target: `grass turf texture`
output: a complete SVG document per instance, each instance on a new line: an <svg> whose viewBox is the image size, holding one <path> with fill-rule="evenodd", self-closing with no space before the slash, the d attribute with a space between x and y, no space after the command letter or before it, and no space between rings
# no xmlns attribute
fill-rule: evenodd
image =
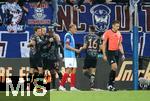
<svg viewBox="0 0 150 101"><path fill-rule="evenodd" d="M50 101L150 101L150 91L118 91L114 92L104 91L69 91L65 92L57 91L52 91L50 94Z"/></svg>
<svg viewBox="0 0 150 101"><path fill-rule="evenodd" d="M48 93L43 97L38 97L34 96L31 92L31 96L27 97L25 93L25 96L20 96L20 92L17 97L12 96L12 94L10 94L9 98L7 95L6 97L6 92L0 92L0 96L1 100L0 101L150 101L150 91L118 91L114 92L104 91L69 91L65 92L59 91L53 91L49 93Z"/></svg>

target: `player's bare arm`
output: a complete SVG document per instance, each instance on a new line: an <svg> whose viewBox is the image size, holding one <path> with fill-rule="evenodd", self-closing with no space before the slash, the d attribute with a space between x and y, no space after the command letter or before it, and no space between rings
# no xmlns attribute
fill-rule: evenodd
<svg viewBox="0 0 150 101"><path fill-rule="evenodd" d="M106 50L106 46L107 40L104 40L103 43L102 47L103 57L104 60L107 61Z"/></svg>
<svg viewBox="0 0 150 101"><path fill-rule="evenodd" d="M123 61L125 58L124 51L123 47L122 42L120 42L119 49L122 55L121 59L122 58Z"/></svg>
<svg viewBox="0 0 150 101"><path fill-rule="evenodd" d="M81 47L80 47L79 51L81 52L83 50L87 49L87 44L85 44Z"/></svg>
<svg viewBox="0 0 150 101"><path fill-rule="evenodd" d="M66 42L66 48L70 50L77 52L75 53L80 53L80 51L79 50L72 47L68 44Z"/></svg>

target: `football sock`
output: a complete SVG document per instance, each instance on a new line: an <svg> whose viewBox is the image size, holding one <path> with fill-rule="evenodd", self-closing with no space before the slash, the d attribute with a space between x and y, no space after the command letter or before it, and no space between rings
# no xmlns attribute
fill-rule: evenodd
<svg viewBox="0 0 150 101"><path fill-rule="evenodd" d="M75 87L75 85L76 75L73 73L71 73L71 80L70 87Z"/></svg>
<svg viewBox="0 0 150 101"><path fill-rule="evenodd" d="M60 83L61 86L64 86L66 81L69 76L69 74L67 73L65 73L62 78L61 82Z"/></svg>
<svg viewBox="0 0 150 101"><path fill-rule="evenodd" d="M51 73L52 81L52 88L55 89L56 87L55 80L56 82L56 73L52 72L54 73Z"/></svg>
<svg viewBox="0 0 150 101"><path fill-rule="evenodd" d="M90 79L90 86L93 88L94 87L95 75L93 74L91 74Z"/></svg>
<svg viewBox="0 0 150 101"><path fill-rule="evenodd" d="M109 82L108 83L109 85L113 85L115 80L116 75L116 71L112 70L111 69L109 76Z"/></svg>

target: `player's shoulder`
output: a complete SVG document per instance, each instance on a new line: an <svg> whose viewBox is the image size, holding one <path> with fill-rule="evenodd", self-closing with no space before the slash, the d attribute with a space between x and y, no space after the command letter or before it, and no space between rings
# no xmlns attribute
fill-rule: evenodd
<svg viewBox="0 0 150 101"><path fill-rule="evenodd" d="M72 37L71 33L67 32L65 35L65 38L71 38Z"/></svg>
<svg viewBox="0 0 150 101"><path fill-rule="evenodd" d="M121 32L119 31L117 31L117 34L121 36Z"/></svg>
<svg viewBox="0 0 150 101"><path fill-rule="evenodd" d="M36 34L32 34L30 38L32 39L37 37L37 35Z"/></svg>
<svg viewBox="0 0 150 101"><path fill-rule="evenodd" d="M60 37L59 34L55 33L54 36L56 37Z"/></svg>
<svg viewBox="0 0 150 101"><path fill-rule="evenodd" d="M107 35L107 38L110 34L111 32L112 34L112 30L111 29L107 29L109 30L106 30L102 36L104 39Z"/></svg>
<svg viewBox="0 0 150 101"><path fill-rule="evenodd" d="M105 34L112 32L112 30L110 29L107 30L103 33L107 33Z"/></svg>
<svg viewBox="0 0 150 101"><path fill-rule="evenodd" d="M91 34L88 34L84 36L84 39L88 40L92 38Z"/></svg>
<svg viewBox="0 0 150 101"><path fill-rule="evenodd" d="M98 39L100 37L95 33L90 35L92 36L91 37L95 39Z"/></svg>
<svg viewBox="0 0 150 101"><path fill-rule="evenodd" d="M72 33L68 32L64 35L72 35L70 34Z"/></svg>

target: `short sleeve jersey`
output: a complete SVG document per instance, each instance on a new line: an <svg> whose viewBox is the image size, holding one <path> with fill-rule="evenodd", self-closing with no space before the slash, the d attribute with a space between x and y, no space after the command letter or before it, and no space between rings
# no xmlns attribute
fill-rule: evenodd
<svg viewBox="0 0 150 101"><path fill-rule="evenodd" d="M66 44L69 44L71 46L69 47L75 48L75 41L73 35L69 32L65 34L64 41L64 58L75 58L75 52L66 48Z"/></svg>
<svg viewBox="0 0 150 101"><path fill-rule="evenodd" d="M102 42L100 38L98 38L100 37L95 34L89 34L85 36L84 39L84 44L87 44L86 55L90 57L97 57L100 47L100 46Z"/></svg>
<svg viewBox="0 0 150 101"><path fill-rule="evenodd" d="M107 30L103 35L103 40L106 40L108 43L108 50L113 51L119 50L119 43L122 42L122 36L120 32L119 31L115 32L114 32L110 29L111 30Z"/></svg>

